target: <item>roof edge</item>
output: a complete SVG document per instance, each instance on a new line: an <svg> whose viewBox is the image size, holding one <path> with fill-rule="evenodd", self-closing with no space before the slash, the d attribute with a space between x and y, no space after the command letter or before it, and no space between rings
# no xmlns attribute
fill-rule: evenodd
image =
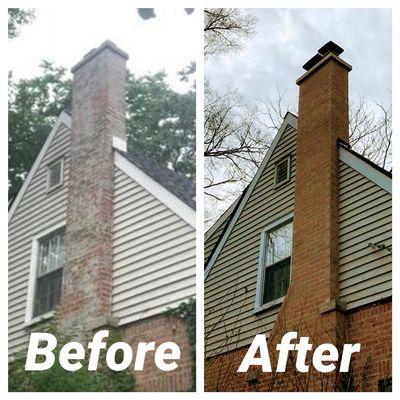
<svg viewBox="0 0 400 400"><path fill-rule="evenodd" d="M392 194L392 181L391 177L388 172L384 170L386 173L382 172L382 168L377 166L369 160L366 159L354 151L349 149L342 145L339 145L339 159L344 163L348 165L362 175L380 187L388 193Z"/></svg>
<svg viewBox="0 0 400 400"><path fill-rule="evenodd" d="M114 154L114 165L120 169L162 203L195 229L196 229L196 211L170 191L155 180L145 172L135 165L119 151L115 149Z"/></svg>

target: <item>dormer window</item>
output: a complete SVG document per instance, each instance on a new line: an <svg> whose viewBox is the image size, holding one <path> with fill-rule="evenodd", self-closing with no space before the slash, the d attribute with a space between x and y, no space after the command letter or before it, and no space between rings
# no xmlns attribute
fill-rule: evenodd
<svg viewBox="0 0 400 400"><path fill-rule="evenodd" d="M48 166L47 175L47 190L48 192L53 190L63 185L63 159L60 159L53 163Z"/></svg>
<svg viewBox="0 0 400 400"><path fill-rule="evenodd" d="M276 163L275 168L275 188L280 186L286 183L290 180L290 157L288 157Z"/></svg>

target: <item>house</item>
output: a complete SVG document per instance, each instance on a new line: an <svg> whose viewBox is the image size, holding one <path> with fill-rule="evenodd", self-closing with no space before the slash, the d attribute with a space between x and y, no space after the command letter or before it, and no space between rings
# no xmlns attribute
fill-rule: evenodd
<svg viewBox="0 0 400 400"><path fill-rule="evenodd" d="M306 71L296 82L300 87L298 116L287 113L268 152L253 179L242 195L205 235L205 386L207 391L385 391L391 387L391 297L392 293L391 274L391 174L355 152L349 145L348 74L353 68L341 58L342 48L328 41L304 67ZM361 352L353 356L350 371L339 375L335 372L324 375L311 368L309 373L298 373L293 365L289 365L285 373L263 373L258 367L241 374L236 371L256 334L268 335L268 347L273 349L287 331L296 331L301 336L310 337L315 346L322 343L332 343L340 347L343 343L361 343Z"/></svg>
<svg viewBox="0 0 400 400"><path fill-rule="evenodd" d="M71 111L61 113L39 154L9 212L9 351L11 356L25 349L31 331L39 331L44 323L54 322L59 331L81 337L86 333L106 327L113 327L119 331L123 340L133 346L140 341L174 341L181 347L181 358L178 369L170 373L163 373L154 365L147 365L143 372L135 373L137 389L157 391L188 390L192 384L191 367L193 363L186 324L180 318L167 315L166 311L195 296L195 185L183 176L161 166L133 149L128 151L125 129L125 87L127 54L109 40L87 54L73 69L73 98Z"/></svg>

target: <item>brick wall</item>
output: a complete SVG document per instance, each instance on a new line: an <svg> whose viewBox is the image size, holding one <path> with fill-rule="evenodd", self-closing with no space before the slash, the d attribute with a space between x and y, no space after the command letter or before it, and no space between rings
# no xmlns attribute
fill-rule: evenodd
<svg viewBox="0 0 400 400"><path fill-rule="evenodd" d="M382 304L377 304L351 313L348 317L348 335L351 343L361 342L361 353L354 355L352 366L354 377L354 386L356 391L378 391L378 381L392 376L392 302Z"/></svg>
<svg viewBox="0 0 400 400"><path fill-rule="evenodd" d="M122 340L128 343L136 350L138 342L142 341L146 342L155 341L156 347L163 342L171 341L176 343L180 347L181 353L181 358L176 369L170 372L163 372L154 364L154 357L147 355L145 362L145 366L143 371L135 371L136 391L186 391L190 390L192 382L191 370L193 361L192 360L191 350L187 331L186 324L183 320L177 317L162 314L129 324L121 328Z"/></svg>
<svg viewBox="0 0 400 400"><path fill-rule="evenodd" d="M378 381L392 376L392 305L390 301L384 304L375 304L346 314L347 326L347 343L361 343L361 353L352 355L351 370L352 377L348 374L341 375L335 388L328 380L323 382L316 374L311 388L305 381L302 387L306 390L313 389L317 390L323 385L331 385L330 389L337 391L347 391L346 386L356 391L378 391ZM238 349L210 359L205 361L205 391L230 391L234 392L245 391L302 391L300 383L293 381L294 374L290 376L286 373L274 374L261 372L260 368L253 368L250 373L240 373L236 372L249 347L243 347ZM269 341L270 354L272 360L272 345ZM307 380L309 375L305 374L302 379ZM290 362L288 368L290 372Z"/></svg>

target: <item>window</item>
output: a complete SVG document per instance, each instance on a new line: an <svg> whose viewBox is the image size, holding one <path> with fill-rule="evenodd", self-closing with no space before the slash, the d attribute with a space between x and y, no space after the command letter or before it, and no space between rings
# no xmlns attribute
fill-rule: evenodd
<svg viewBox="0 0 400 400"><path fill-rule="evenodd" d="M275 165L275 187L277 187L289 181L290 179L290 157L288 157L283 160L282 160Z"/></svg>
<svg viewBox="0 0 400 400"><path fill-rule="evenodd" d="M292 214L282 218L265 228L261 235L260 256L257 285L256 302L256 311L278 304L282 301L287 292L290 281L290 272L292 241Z"/></svg>
<svg viewBox="0 0 400 400"><path fill-rule="evenodd" d="M59 300L61 292L62 275L62 271L65 261L65 230L60 230L38 241L38 250L37 271L35 285L35 291L33 309L33 317L39 316L53 310L57 304Z"/></svg>
<svg viewBox="0 0 400 400"><path fill-rule="evenodd" d="M50 165L49 164L47 175L48 173L47 180L47 190L50 191L61 186L63 183L63 159L61 159L54 163Z"/></svg>

